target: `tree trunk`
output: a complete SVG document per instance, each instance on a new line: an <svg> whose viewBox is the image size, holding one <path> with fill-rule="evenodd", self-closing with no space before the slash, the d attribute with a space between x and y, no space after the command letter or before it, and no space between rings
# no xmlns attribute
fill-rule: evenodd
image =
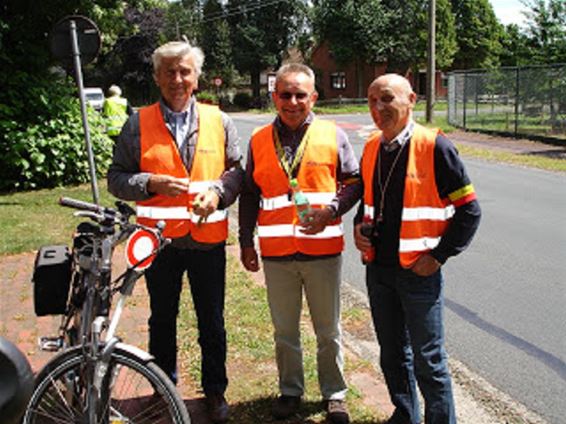
<svg viewBox="0 0 566 424"><path fill-rule="evenodd" d="M355 61L356 76L357 82L357 96L358 98L362 98L366 97L366 93L364 92L363 69L363 65L358 58Z"/></svg>
<svg viewBox="0 0 566 424"><path fill-rule="evenodd" d="M251 78L252 94L253 99L256 100L260 98L260 72L256 70L252 70L250 74Z"/></svg>

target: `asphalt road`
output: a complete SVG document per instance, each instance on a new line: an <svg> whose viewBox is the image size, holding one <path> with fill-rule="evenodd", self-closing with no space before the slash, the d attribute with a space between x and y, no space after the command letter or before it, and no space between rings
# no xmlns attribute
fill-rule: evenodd
<svg viewBox="0 0 566 424"><path fill-rule="evenodd" d="M566 415L566 276L566 176L543 171L466 159L465 164L478 194L483 213L481 226L470 248L460 256L449 260L445 267L446 289L446 327L447 347L449 354L496 387L552 423L563 423ZM344 280L359 290L365 292L364 269L352 242L351 213L344 219L347 247L344 257ZM372 127L369 115L340 115L332 117L348 134L359 158L365 137ZM273 117L262 115L234 114L233 117L242 139L242 150L246 152L252 129L270 121Z"/></svg>

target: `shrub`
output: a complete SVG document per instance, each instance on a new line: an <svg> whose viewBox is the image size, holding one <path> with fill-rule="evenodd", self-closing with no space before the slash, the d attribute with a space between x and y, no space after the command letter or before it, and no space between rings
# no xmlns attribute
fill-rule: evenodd
<svg viewBox="0 0 566 424"><path fill-rule="evenodd" d="M233 101L234 105L235 105L240 108L245 109L249 109L251 105L252 99L252 97L249 93L245 92L239 92L235 94Z"/></svg>
<svg viewBox="0 0 566 424"><path fill-rule="evenodd" d="M27 77L25 84L18 84L18 74L13 78L11 86L0 96L0 192L8 191L46 188L88 182L90 178L84 134L79 101L72 82L53 77L49 80L43 80L23 73L19 77ZM105 174L111 160L113 142L105 135L102 117L89 107L88 116L91 140L98 176Z"/></svg>
<svg viewBox="0 0 566 424"><path fill-rule="evenodd" d="M218 104L219 102L218 97L215 93L208 91L201 91L196 94L196 96L198 101L203 103L214 104Z"/></svg>

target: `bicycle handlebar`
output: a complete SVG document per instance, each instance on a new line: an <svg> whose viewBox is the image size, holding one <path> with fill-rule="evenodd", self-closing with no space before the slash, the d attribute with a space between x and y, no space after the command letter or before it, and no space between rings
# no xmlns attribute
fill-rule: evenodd
<svg viewBox="0 0 566 424"><path fill-rule="evenodd" d="M82 210L93 211L91 212L101 213L106 212L107 208L92 203L71 198L67 197L60 197L59 202L60 205L77 209Z"/></svg>

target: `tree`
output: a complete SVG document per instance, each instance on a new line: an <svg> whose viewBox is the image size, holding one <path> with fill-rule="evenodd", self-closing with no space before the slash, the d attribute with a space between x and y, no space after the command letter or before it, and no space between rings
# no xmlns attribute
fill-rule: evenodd
<svg viewBox="0 0 566 424"><path fill-rule="evenodd" d="M566 0L523 0L522 3L529 9L525 14L527 21L527 28L526 33L530 40L529 44L532 51L532 63L545 64L566 62Z"/></svg>
<svg viewBox="0 0 566 424"><path fill-rule="evenodd" d="M124 21L119 18L124 2L117 0L52 0L44 2L29 0L6 0L0 4L0 116L0 191L46 187L88 181L89 176L79 104L75 85L60 67L57 61L51 56L49 46L49 33L59 20L69 15L83 15L95 21L103 34L102 51L107 51L112 48L108 41L117 39L118 30L124 27ZM104 173L110 161L112 150L111 141L105 136L101 120L94 112L89 112L91 135L99 173ZM131 0L128 5L150 4L151 0ZM83 69L86 82L91 77L93 66ZM152 0L158 2L167 4L165 0ZM75 74L69 70L69 75Z"/></svg>
<svg viewBox="0 0 566 424"><path fill-rule="evenodd" d="M511 24L504 27L504 30L500 42L502 47L499 61L502 66L522 66L530 64L533 56L533 52L529 45L530 41L527 35L522 31L518 25L514 24Z"/></svg>
<svg viewBox="0 0 566 424"><path fill-rule="evenodd" d="M410 67L417 69L426 63L428 25L427 14L427 3L419 0L345 0L320 0L315 3L314 29L319 43L325 41L329 42L331 50L337 63L342 66L355 62L358 75L358 95L363 97L365 88L362 84L361 71L363 63L372 64L387 62L387 71L405 74ZM454 22L450 9L449 0L437 0L437 22L442 31L438 31L437 44L437 62L440 68L449 66L456 49Z"/></svg>
<svg viewBox="0 0 566 424"><path fill-rule="evenodd" d="M390 36L389 49L384 50L381 55L387 57L388 71L396 71L403 74L411 67L415 74L418 69L426 65L428 40L428 1L416 0L383 0L384 5L391 11L386 29L386 36ZM436 25L438 29L436 33L436 64L438 68L445 68L451 65L457 49L455 23L449 0L436 0Z"/></svg>
<svg viewBox="0 0 566 424"><path fill-rule="evenodd" d="M491 68L498 65L498 58L500 54L501 46L499 41L502 35L502 27L498 22L492 7L488 0L451 0L452 4L452 10L455 16L457 44L459 49L454 59L453 68L458 69L483 68Z"/></svg>
<svg viewBox="0 0 566 424"><path fill-rule="evenodd" d="M164 36L166 40L182 40L184 36L191 42L196 42L201 36L202 6L203 0L182 0L175 2L170 2L167 13L164 32Z"/></svg>
<svg viewBox="0 0 566 424"><path fill-rule="evenodd" d="M391 47L391 39L381 36L386 33L387 24L390 18L391 12L384 8L381 0L361 0L357 1L351 0L319 0L314 2L314 28L318 43L328 42L331 51L336 62L340 66L345 66L354 63L356 71L358 84L358 96L362 98L364 89L361 76L363 64L384 61L385 57L381 53Z"/></svg>
<svg viewBox="0 0 566 424"><path fill-rule="evenodd" d="M233 43L233 54L235 66L240 73L246 73L250 75L253 95L256 100L260 98L260 73L268 68L276 68L281 64L284 53L296 38L297 30L301 25L304 15L304 3L300 0L293 0L265 2L249 0L228 0L226 7L226 16L230 25Z"/></svg>
<svg viewBox="0 0 566 424"><path fill-rule="evenodd" d="M165 27L166 10L161 8L149 8L149 9L129 7L124 12L124 20L128 25L129 31L119 37L112 49L107 54L100 57L98 64L98 81L102 81L104 86L108 86L113 83L118 84L124 88L130 101L134 104L142 104L151 101L157 94L153 80L151 54L164 40L163 34Z"/></svg>
<svg viewBox="0 0 566 424"><path fill-rule="evenodd" d="M232 46L231 41L230 28L225 16L225 12L221 4L218 0L206 0L203 11L203 17L201 41L201 46L206 55L204 66L205 76L209 81L213 78L220 77L225 85L230 86L234 78L235 71L232 59Z"/></svg>

